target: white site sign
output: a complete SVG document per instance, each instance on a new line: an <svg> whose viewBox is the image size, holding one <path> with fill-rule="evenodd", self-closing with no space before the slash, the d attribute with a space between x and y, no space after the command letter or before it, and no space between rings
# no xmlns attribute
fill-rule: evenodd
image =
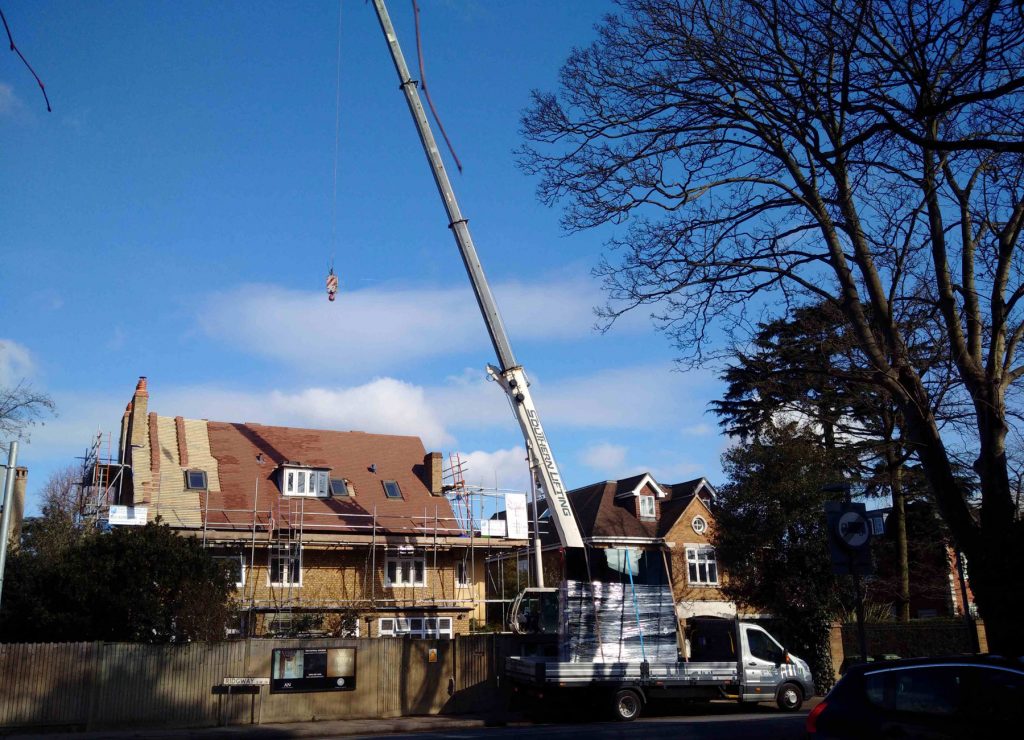
<svg viewBox="0 0 1024 740"><path fill-rule="evenodd" d="M507 494L505 498L506 507L507 535L509 539L529 539L529 521L527 511L527 498L525 494Z"/></svg>
<svg viewBox="0 0 1024 740"><path fill-rule="evenodd" d="M488 519L480 522L480 535L484 537L504 537L506 532L506 521L500 520Z"/></svg>
<svg viewBox="0 0 1024 740"><path fill-rule="evenodd" d="M138 526L144 526L147 522L148 507L134 507L130 506L110 505L109 510L108 521L111 526L125 525Z"/></svg>

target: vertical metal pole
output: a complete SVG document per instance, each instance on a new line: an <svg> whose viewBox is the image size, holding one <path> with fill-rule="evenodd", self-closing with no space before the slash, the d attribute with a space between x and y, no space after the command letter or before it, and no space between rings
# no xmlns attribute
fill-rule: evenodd
<svg viewBox="0 0 1024 740"><path fill-rule="evenodd" d="M14 483L16 475L16 469L18 446L18 441L12 441L10 445L4 487L2 520L0 520L0 603L2 603L2 593L8 545Z"/></svg>
<svg viewBox="0 0 1024 740"><path fill-rule="evenodd" d="M849 563L849 568L855 584L856 614L859 648L861 660L866 663L868 659L867 652L867 642L865 620L865 595L862 575L857 572L855 558L851 551ZM844 498L847 505L852 503L852 488L847 483Z"/></svg>
<svg viewBox="0 0 1024 740"><path fill-rule="evenodd" d="M541 588L545 586L543 570L541 539L539 529L539 524L536 477L535 460L531 446L528 450L528 458L531 481L531 490L533 522L533 540L535 571L535 585ZM552 506L553 502L549 501L548 505Z"/></svg>
<svg viewBox="0 0 1024 740"><path fill-rule="evenodd" d="M863 580L860 574L854 575L856 592L856 612L858 635L859 649L862 661L867 662L867 644L865 620L865 595L863 587Z"/></svg>

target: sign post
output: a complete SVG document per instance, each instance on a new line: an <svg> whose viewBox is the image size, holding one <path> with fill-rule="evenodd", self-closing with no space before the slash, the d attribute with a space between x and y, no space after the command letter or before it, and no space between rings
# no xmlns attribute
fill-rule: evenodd
<svg viewBox="0 0 1024 740"><path fill-rule="evenodd" d="M870 550L870 529L864 504L851 502L847 490L847 500L843 502L826 502L824 506L827 524L827 532L833 572L838 575L850 575L854 579L859 648L861 660L867 661L867 643L865 623L865 598L862 577L874 573Z"/></svg>

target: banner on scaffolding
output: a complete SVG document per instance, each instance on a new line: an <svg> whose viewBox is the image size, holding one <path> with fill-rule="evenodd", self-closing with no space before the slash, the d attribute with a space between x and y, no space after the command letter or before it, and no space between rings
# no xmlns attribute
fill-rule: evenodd
<svg viewBox="0 0 1024 740"><path fill-rule="evenodd" d="M505 498L506 507L507 535L509 539L529 539L529 521L527 511L527 498L525 494L507 494Z"/></svg>
<svg viewBox="0 0 1024 740"><path fill-rule="evenodd" d="M108 522L110 526L144 526L147 522L148 507L139 507L116 505L109 506Z"/></svg>
<svg viewBox="0 0 1024 740"><path fill-rule="evenodd" d="M480 535L483 537L505 537L506 531L506 524L505 520L489 519L480 522Z"/></svg>

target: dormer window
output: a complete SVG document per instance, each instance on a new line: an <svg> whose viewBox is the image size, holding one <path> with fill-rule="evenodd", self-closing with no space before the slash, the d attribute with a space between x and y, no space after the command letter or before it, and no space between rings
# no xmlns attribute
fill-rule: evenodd
<svg viewBox="0 0 1024 740"><path fill-rule="evenodd" d="M639 515L641 519L656 519L656 512L655 497L652 495L641 495L638 497L639 501Z"/></svg>
<svg viewBox="0 0 1024 740"><path fill-rule="evenodd" d="M281 489L285 496L300 496L325 498L329 496L329 469L313 469L301 467L283 466L281 470Z"/></svg>
<svg viewBox="0 0 1024 740"><path fill-rule="evenodd" d="M201 470L185 470L185 487L189 490L207 490L207 476L205 471Z"/></svg>

